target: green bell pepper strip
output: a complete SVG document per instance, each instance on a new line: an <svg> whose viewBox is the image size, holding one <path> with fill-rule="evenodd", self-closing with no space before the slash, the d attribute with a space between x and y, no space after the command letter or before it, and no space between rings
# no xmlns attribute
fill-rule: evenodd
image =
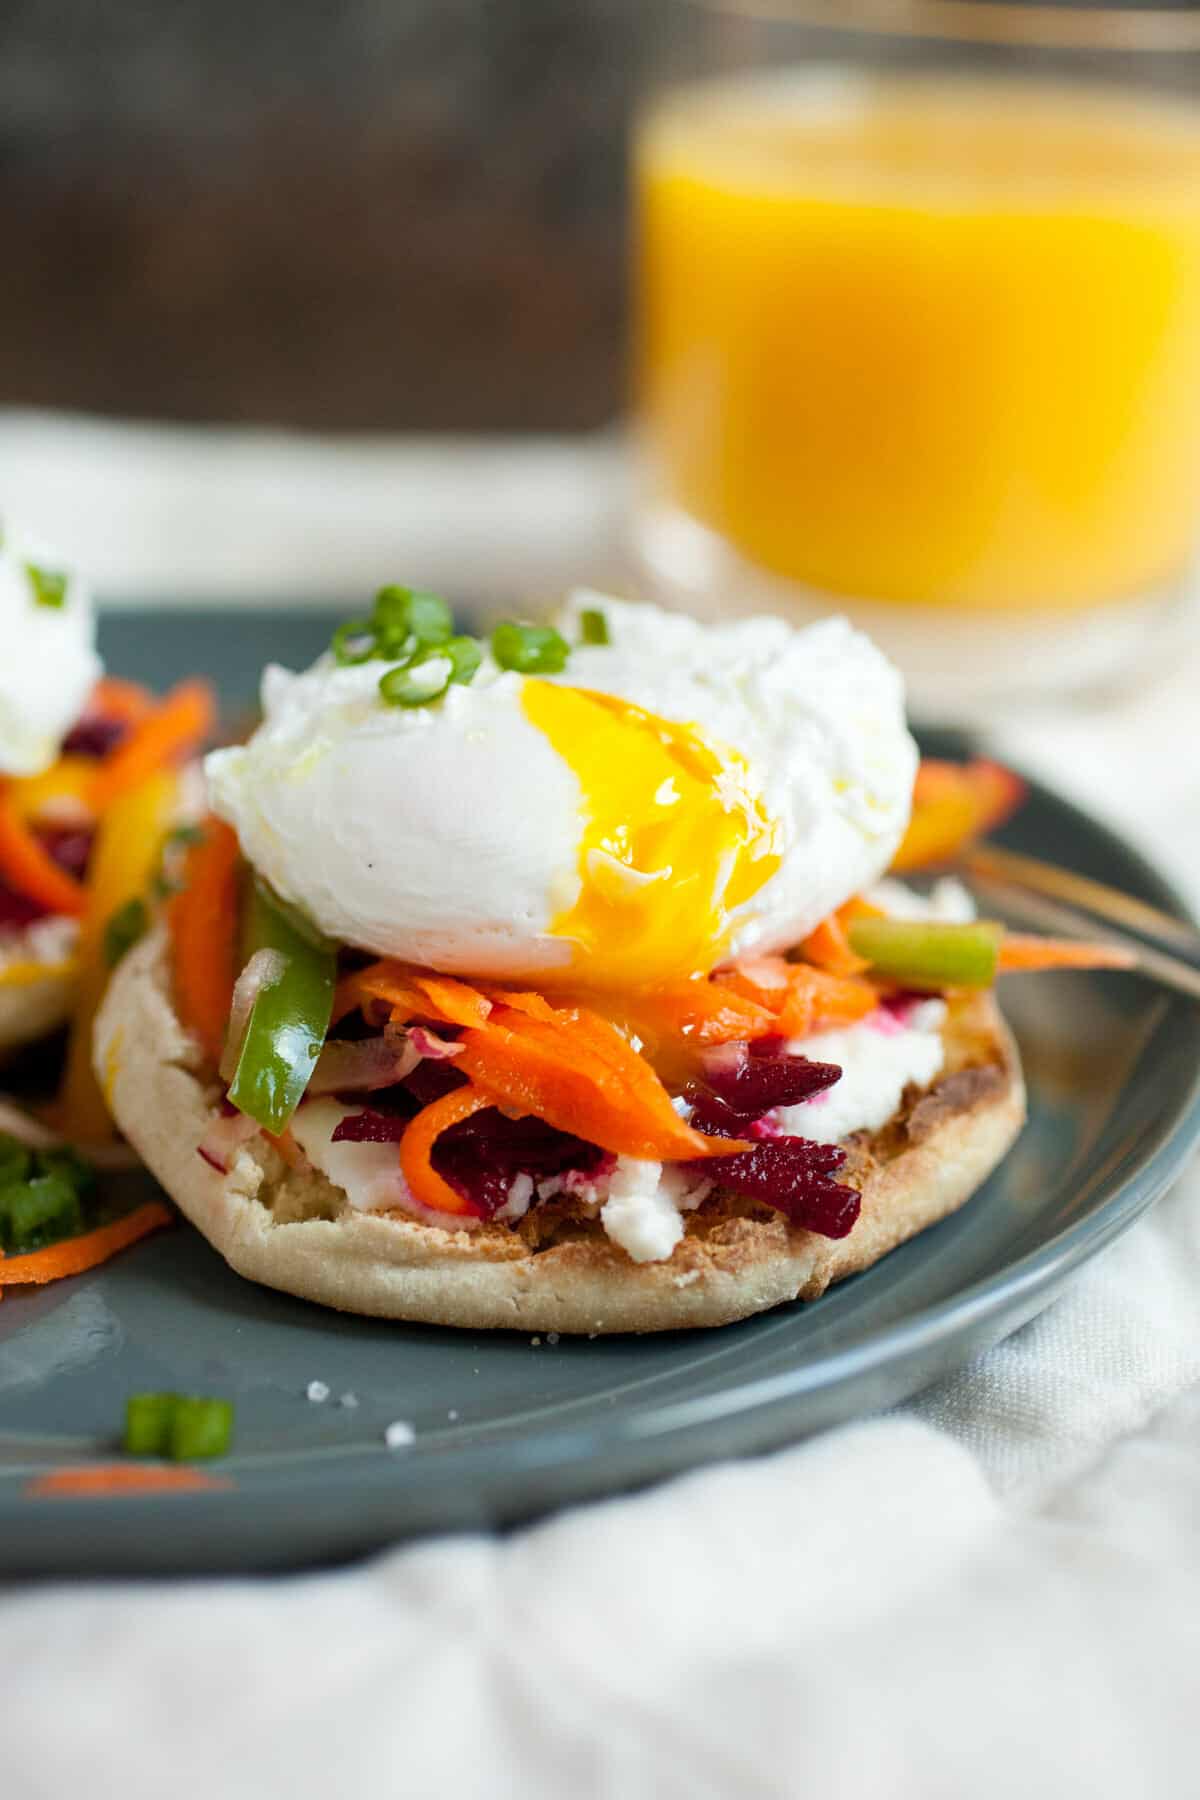
<svg viewBox="0 0 1200 1800"><path fill-rule="evenodd" d="M954 923L926 922L895 919L862 919L851 922L847 932L852 949L872 965L872 971L918 989L985 988L994 982L1003 927L993 922Z"/></svg>
<svg viewBox="0 0 1200 1800"><path fill-rule="evenodd" d="M257 881L249 888L244 919L243 946L246 961L260 949L271 949L283 960L278 978L261 989L251 1009L229 1093L230 1102L274 1136L284 1131L308 1084L328 1030L336 975L335 949L305 930Z"/></svg>

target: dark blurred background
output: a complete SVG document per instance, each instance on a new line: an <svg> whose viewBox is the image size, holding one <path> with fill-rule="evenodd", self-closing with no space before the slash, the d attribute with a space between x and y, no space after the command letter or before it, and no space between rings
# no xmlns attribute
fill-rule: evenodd
<svg viewBox="0 0 1200 1800"><path fill-rule="evenodd" d="M5 0L0 9L0 403L54 405L160 418L249 420L332 428L578 428L605 422L622 406L624 135L646 53L652 0L84 0Z"/></svg>

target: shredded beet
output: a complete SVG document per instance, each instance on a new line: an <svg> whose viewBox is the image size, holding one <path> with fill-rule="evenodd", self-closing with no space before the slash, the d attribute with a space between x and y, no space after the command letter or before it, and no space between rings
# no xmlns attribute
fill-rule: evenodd
<svg viewBox="0 0 1200 1800"><path fill-rule="evenodd" d="M515 1120L490 1107L451 1127L439 1138L433 1153L434 1168L489 1219L505 1205L514 1177L526 1173L536 1181L571 1171L581 1174L598 1171L606 1159L603 1150L530 1117ZM384 1111L374 1104L341 1120L333 1133L333 1142L398 1143L410 1119L401 1111Z"/></svg>
<svg viewBox="0 0 1200 1800"><path fill-rule="evenodd" d="M48 915L50 909L0 883L0 929L19 930Z"/></svg>
<svg viewBox="0 0 1200 1800"><path fill-rule="evenodd" d="M79 880L84 876L91 851L94 833L87 827L54 825L42 823L35 828L38 839L59 867Z"/></svg>
<svg viewBox="0 0 1200 1800"><path fill-rule="evenodd" d="M127 735L129 727L127 722L99 712L88 712L81 717L62 742L63 753L99 759L108 755Z"/></svg>
<svg viewBox="0 0 1200 1800"><path fill-rule="evenodd" d="M712 1053L705 1059L702 1083L688 1096L699 1111L712 1097L733 1119L754 1120L777 1107L797 1104L832 1086L842 1076L837 1064L819 1062L784 1050L785 1039L774 1037L753 1046L738 1044L721 1046L719 1054ZM724 1135L736 1135L736 1128Z"/></svg>
<svg viewBox="0 0 1200 1800"><path fill-rule="evenodd" d="M684 1165L699 1177L708 1177L739 1194L764 1203L784 1213L793 1224L831 1238L847 1236L858 1217L862 1200L857 1190L835 1182L832 1175L845 1164L845 1152L840 1146L817 1143L797 1136L763 1140L750 1150L730 1155L697 1159Z"/></svg>

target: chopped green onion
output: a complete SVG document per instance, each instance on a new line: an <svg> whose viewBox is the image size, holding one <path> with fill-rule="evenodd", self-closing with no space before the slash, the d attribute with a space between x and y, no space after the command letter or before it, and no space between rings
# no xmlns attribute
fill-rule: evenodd
<svg viewBox="0 0 1200 1800"><path fill-rule="evenodd" d="M602 610L595 608L582 609L580 616L581 641L584 645L605 646L611 642L610 631L606 615Z"/></svg>
<svg viewBox="0 0 1200 1800"><path fill-rule="evenodd" d="M204 1459L222 1455L229 1449L233 1423L233 1405L221 1399L178 1396L170 1421L167 1455L173 1460L180 1461Z"/></svg>
<svg viewBox="0 0 1200 1800"><path fill-rule="evenodd" d="M67 573L49 569L30 563L25 563L25 569L33 590L35 601L40 606L53 609L64 608L69 577Z"/></svg>
<svg viewBox="0 0 1200 1800"><path fill-rule="evenodd" d="M470 684L482 663L482 648L478 640L469 636L456 636L448 640L440 649L450 659L452 666L450 681L457 684Z"/></svg>
<svg viewBox="0 0 1200 1800"><path fill-rule="evenodd" d="M569 645L554 627L528 625L512 621L504 621L495 628L492 637L492 650L496 661L502 668L528 674L557 673L565 667L569 654Z"/></svg>
<svg viewBox="0 0 1200 1800"><path fill-rule="evenodd" d="M345 622L336 628L331 643L331 649L336 663L342 666L353 666L370 660L377 652L375 628L371 620L358 619Z"/></svg>
<svg viewBox="0 0 1200 1800"><path fill-rule="evenodd" d="M69 1181L58 1175L49 1174L6 1187L0 1193L0 1232L7 1250L19 1253L35 1251L64 1238L78 1235L84 1228L79 1194Z"/></svg>
<svg viewBox="0 0 1200 1800"><path fill-rule="evenodd" d="M409 629L416 638L419 645L428 646L445 644L453 635L453 623L451 611L447 602L441 596L421 591L415 591L410 594L409 611Z"/></svg>
<svg viewBox="0 0 1200 1800"><path fill-rule="evenodd" d="M172 828L165 836L164 847L175 847L188 848L197 846L204 841L206 834L202 826L191 823L183 823Z"/></svg>
<svg viewBox="0 0 1200 1800"><path fill-rule="evenodd" d="M149 926L149 913L145 901L140 897L135 896L116 909L107 921L103 936L103 954L107 968L114 968L124 956L145 934Z"/></svg>
<svg viewBox="0 0 1200 1800"><path fill-rule="evenodd" d="M378 590L374 601L371 628L380 640L402 640L410 631L412 592L409 588L389 584Z"/></svg>
<svg viewBox="0 0 1200 1800"><path fill-rule="evenodd" d="M995 978L1002 927L993 922L949 923L885 919L859 919L850 924L848 934L851 947L870 962L874 971L915 988L981 988L989 986Z"/></svg>
<svg viewBox="0 0 1200 1800"><path fill-rule="evenodd" d="M427 704L444 693L455 673L455 663L452 657L439 651L428 656L419 662L398 666L388 670L380 679L379 692L388 704L412 707Z"/></svg>
<svg viewBox="0 0 1200 1800"><path fill-rule="evenodd" d="M136 1394L126 1402L123 1448L129 1455L166 1457L179 1462L220 1456L228 1450L231 1441L233 1421L233 1404L222 1399L187 1396L165 1392Z"/></svg>
<svg viewBox="0 0 1200 1800"><path fill-rule="evenodd" d="M171 1420L178 1398L175 1394L147 1392L130 1396L126 1403L123 1448L127 1454L134 1456L156 1457L167 1455Z"/></svg>

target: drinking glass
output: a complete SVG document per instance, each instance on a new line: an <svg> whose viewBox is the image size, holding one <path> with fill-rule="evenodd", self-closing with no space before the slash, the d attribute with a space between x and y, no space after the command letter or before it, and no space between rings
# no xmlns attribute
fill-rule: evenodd
<svg viewBox="0 0 1200 1800"><path fill-rule="evenodd" d="M900 660L921 709L954 716L982 701L1070 693L1123 677L1184 628L1200 519L1200 13L1178 10L885 0L679 0L666 11L655 60L656 88L639 119L634 146L635 409L640 470L636 546L651 588L710 616L769 609L797 618L845 610Z"/></svg>

